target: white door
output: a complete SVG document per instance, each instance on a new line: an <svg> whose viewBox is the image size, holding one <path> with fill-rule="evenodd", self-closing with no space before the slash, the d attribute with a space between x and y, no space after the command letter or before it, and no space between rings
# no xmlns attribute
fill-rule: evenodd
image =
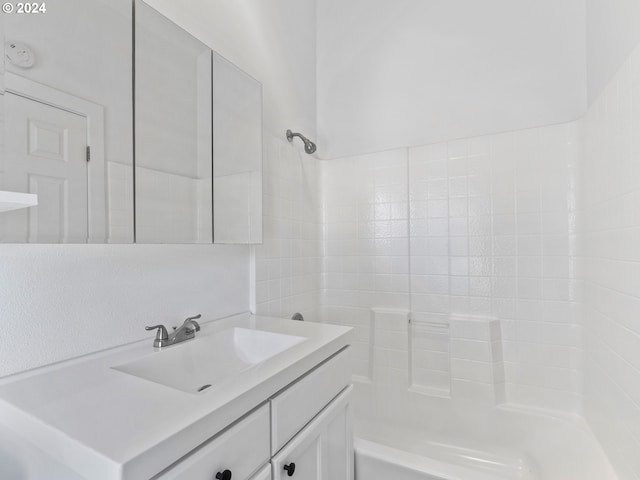
<svg viewBox="0 0 640 480"><path fill-rule="evenodd" d="M321 412L276 455L272 458L273 480L344 480L353 480L354 476L353 467L353 443L350 410L350 397L353 387L348 387Z"/></svg>
<svg viewBox="0 0 640 480"><path fill-rule="evenodd" d="M56 243L86 243L88 235L87 126L86 117L11 93L6 92L4 102L6 117L14 119L6 127L4 190L38 194L38 206L25 210L13 212L7 215L1 237L4 242Z"/></svg>

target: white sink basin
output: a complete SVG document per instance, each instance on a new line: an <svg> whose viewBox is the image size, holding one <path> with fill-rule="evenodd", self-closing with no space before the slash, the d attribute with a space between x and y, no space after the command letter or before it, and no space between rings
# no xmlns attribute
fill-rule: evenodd
<svg viewBox="0 0 640 480"><path fill-rule="evenodd" d="M242 328L231 328L212 335L186 341L129 363L111 367L116 370L183 391L195 394L208 391L230 379L237 377L240 373L258 365L268 359L304 341L304 337L295 336Z"/></svg>

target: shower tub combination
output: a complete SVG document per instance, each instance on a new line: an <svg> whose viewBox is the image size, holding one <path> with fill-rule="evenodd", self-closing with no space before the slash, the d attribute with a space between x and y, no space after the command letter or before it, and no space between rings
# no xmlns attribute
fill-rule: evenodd
<svg viewBox="0 0 640 480"><path fill-rule="evenodd" d="M356 480L617 480L615 473L590 429L580 416L518 407L505 403L504 377L501 373L503 361L500 322L495 317L451 316L446 324L413 320L408 310L375 308L371 310L369 329L367 373L361 366L355 381L354 402L355 458ZM452 395L450 382L451 378L465 378L450 361L450 343L454 338L462 341L473 337L474 344L483 347L484 361L471 357L465 359L479 367L485 381L482 397L465 393ZM424 369L427 359L450 368L443 376L424 376L420 379L437 379L438 383L414 382L415 366ZM429 352L431 356L420 357L421 349ZM463 351L457 351L456 359L463 358ZM409 369L403 369L408 358Z"/></svg>
<svg viewBox="0 0 640 480"><path fill-rule="evenodd" d="M617 477L586 423L578 416L562 418L511 408L497 407L483 413L465 413L463 418L454 418L453 409L444 407L449 411L431 415L434 425L408 426L395 421L389 422L359 418L356 409L355 428L355 458L356 480L616 480Z"/></svg>

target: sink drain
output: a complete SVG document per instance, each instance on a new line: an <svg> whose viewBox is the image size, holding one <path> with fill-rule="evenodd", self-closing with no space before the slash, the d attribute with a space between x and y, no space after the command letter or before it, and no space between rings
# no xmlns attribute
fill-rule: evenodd
<svg viewBox="0 0 640 480"><path fill-rule="evenodd" d="M198 389L198 392L201 392L211 387L213 385L209 384L208 384L203 386Z"/></svg>

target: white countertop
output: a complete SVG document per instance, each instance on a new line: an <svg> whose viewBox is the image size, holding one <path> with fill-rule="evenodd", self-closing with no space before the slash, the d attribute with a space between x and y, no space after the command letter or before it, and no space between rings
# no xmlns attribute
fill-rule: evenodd
<svg viewBox="0 0 640 480"><path fill-rule="evenodd" d="M203 324L197 337L203 337L231 327L241 327L305 337L305 341L244 372L225 384L198 394L187 393L114 370L112 367L153 353L153 336L144 341L72 360L0 380L0 423L64 464L91 480L134 479L149 478L261 403L322 361L349 344L349 328L339 326L244 315Z"/></svg>

